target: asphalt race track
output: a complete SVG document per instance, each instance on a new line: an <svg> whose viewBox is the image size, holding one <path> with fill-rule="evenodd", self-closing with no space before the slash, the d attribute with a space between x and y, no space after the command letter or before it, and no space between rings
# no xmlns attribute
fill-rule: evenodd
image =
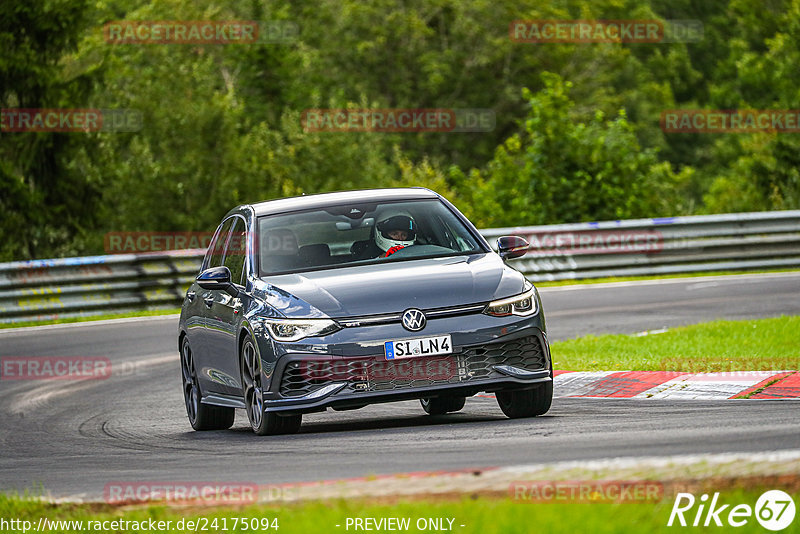
<svg viewBox="0 0 800 534"><path fill-rule="evenodd" d="M428 470L442 470L619 457L800 449L800 404L796 401L691 401L557 398L547 416L526 420L506 420L492 398L471 398L461 413L439 417L426 416L417 401L373 406L356 411L307 415L299 435L259 438L251 433L242 411L230 431L197 433L188 424L181 394L176 335L176 316L0 332L0 356L104 356L112 361L113 374L105 380L63 381L1 381L0 391L0 489L44 489L58 497L102 498L104 485L113 482L152 481L249 482L267 484ZM800 313L800 273L786 273L541 289L551 341L592 333L629 333L718 319L758 318Z"/></svg>
<svg viewBox="0 0 800 534"><path fill-rule="evenodd" d="M637 282L623 282L589 285L576 285L541 289L550 340L559 340L591 334L610 333L633 333L649 330L697 323L720 319L734 320L773 317L800 314L800 272L750 275L716 276Z"/></svg>

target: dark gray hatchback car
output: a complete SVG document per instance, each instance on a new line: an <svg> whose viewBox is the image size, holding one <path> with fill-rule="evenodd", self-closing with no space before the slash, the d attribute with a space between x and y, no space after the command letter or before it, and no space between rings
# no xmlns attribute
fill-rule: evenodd
<svg viewBox="0 0 800 534"><path fill-rule="evenodd" d="M419 399L426 413L440 415L463 409L466 397L482 392L495 392L500 408L509 418L542 415L550 409L553 392L553 373L540 298L534 286L504 260L523 255L529 244L515 235L499 238L497 254L473 226L450 202L423 187L341 192L282 199L238 207L230 211L216 230L196 280L187 291L180 319L179 336L184 396L189 420L195 430L225 429L233 425L235 409L245 409L254 432L261 435L297 432L303 413L360 408L372 403Z"/></svg>

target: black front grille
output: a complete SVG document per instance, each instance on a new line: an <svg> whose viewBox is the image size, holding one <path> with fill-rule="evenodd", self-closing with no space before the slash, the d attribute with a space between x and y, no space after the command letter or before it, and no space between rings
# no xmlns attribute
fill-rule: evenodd
<svg viewBox="0 0 800 534"><path fill-rule="evenodd" d="M547 369L547 362L539 338L532 336L502 343L486 345L482 347L466 349L462 355L466 362L472 378L486 378L496 371L491 368L496 365L507 365L531 371Z"/></svg>
<svg viewBox="0 0 800 534"><path fill-rule="evenodd" d="M462 383L499 376L492 366L504 364L531 371L546 369L547 364L541 343L537 337L531 336L517 340L468 348L458 354L386 361L381 357L335 359L308 359L290 362L284 370L280 385L280 394L287 397L303 396L331 382L347 382L349 390L359 392L388 391L455 383Z"/></svg>

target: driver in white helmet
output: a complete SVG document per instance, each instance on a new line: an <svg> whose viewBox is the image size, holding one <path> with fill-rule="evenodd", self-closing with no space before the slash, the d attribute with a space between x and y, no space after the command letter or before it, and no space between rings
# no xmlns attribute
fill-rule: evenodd
<svg viewBox="0 0 800 534"><path fill-rule="evenodd" d="M416 239L416 225L412 217L407 215L399 214L384 219L376 224L375 240L376 244L380 250L382 256L387 257L401 249L414 244Z"/></svg>

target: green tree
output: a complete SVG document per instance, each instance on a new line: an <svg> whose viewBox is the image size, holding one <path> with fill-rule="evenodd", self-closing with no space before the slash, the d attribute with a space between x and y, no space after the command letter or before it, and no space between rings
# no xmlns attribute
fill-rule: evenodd
<svg viewBox="0 0 800 534"><path fill-rule="evenodd" d="M731 3L737 17L741 19L747 31L732 43L730 56L718 67L725 74L712 87L712 102L715 107L725 109L753 109L796 110L800 101L800 48L796 45L800 37L800 0L780 3L781 10L772 5L764 7L757 2L740 0ZM705 204L703 211L710 212L750 211L800 208L800 140L797 133L766 133L720 135L715 141L711 170L712 182L704 198Z"/></svg>
<svg viewBox="0 0 800 534"><path fill-rule="evenodd" d="M87 149L86 137L79 133L4 132L0 134L0 210L4 214L0 223L0 260L74 254L85 248L81 243L96 221L101 185L89 179L71 164L74 154ZM87 24L85 0L49 0L40 2L1 2L0 8L0 108L84 108L91 88L91 72L72 75L64 70L61 63L76 46Z"/></svg>
<svg viewBox="0 0 800 534"><path fill-rule="evenodd" d="M608 120L600 111L585 120L576 120L573 113L576 104L568 96L572 84L551 73L543 73L544 89L537 93L523 92L531 108L524 122L524 132L510 137L498 148L492 161L482 170L473 170L467 175L454 170L453 175L463 190L467 190L474 217L484 226L509 226L626 218L663 215L674 212L678 186L690 176L690 170L676 176L667 163L659 162L655 150L640 147L633 129L622 110L614 119Z"/></svg>

